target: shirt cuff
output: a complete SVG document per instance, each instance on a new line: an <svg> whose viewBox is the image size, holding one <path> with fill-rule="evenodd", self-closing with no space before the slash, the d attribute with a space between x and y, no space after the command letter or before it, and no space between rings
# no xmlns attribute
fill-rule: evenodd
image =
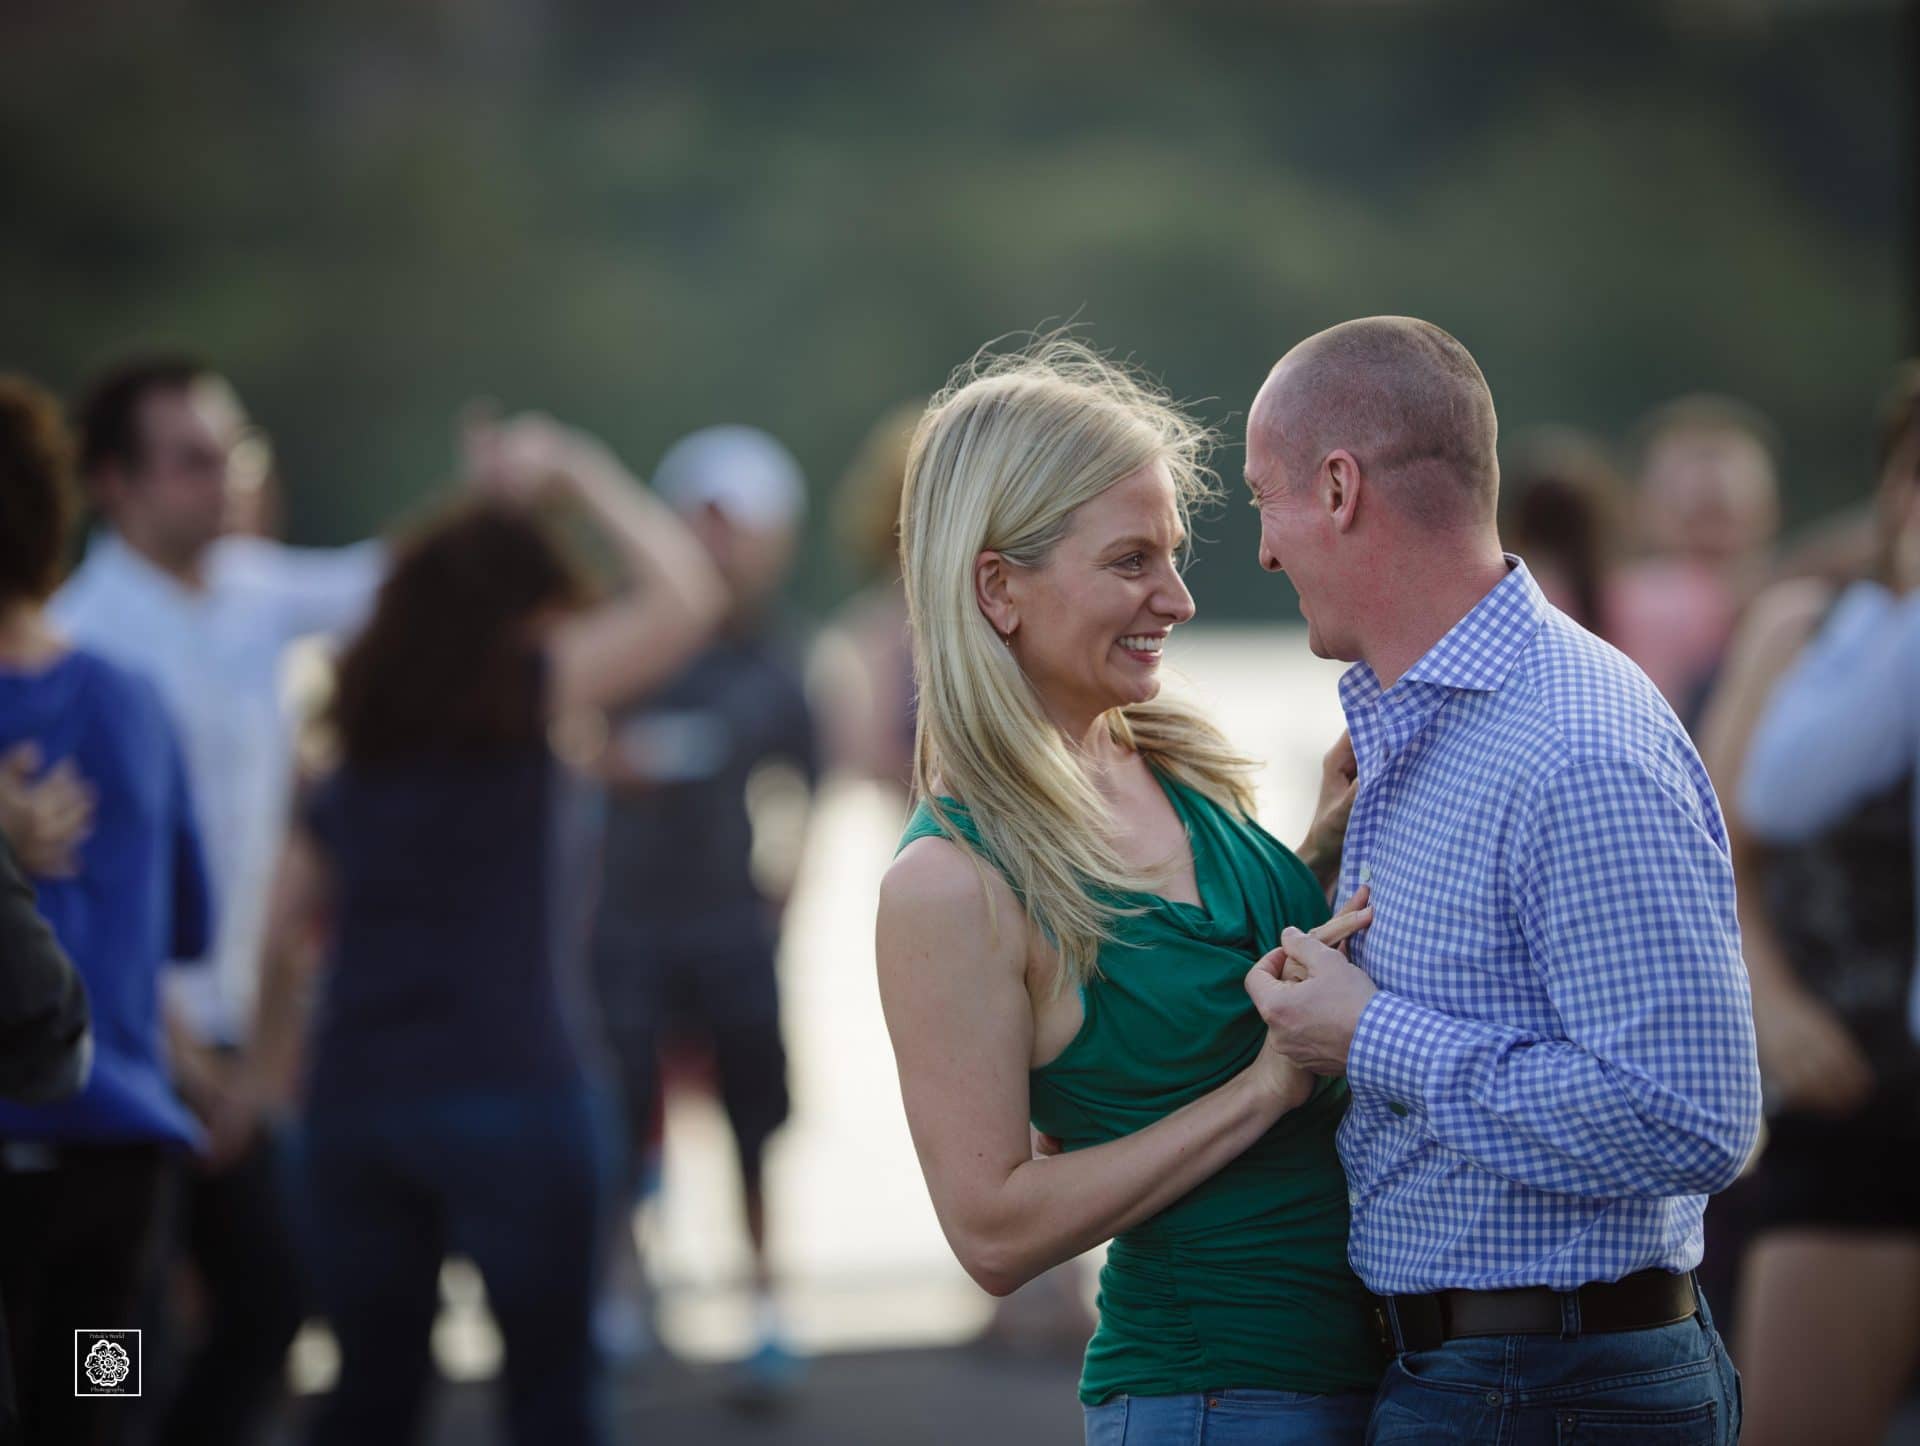
<svg viewBox="0 0 1920 1446"><path fill-rule="evenodd" d="M1472 1041L1471 1025L1427 1008L1390 991L1379 990L1363 1011L1348 1052L1347 1077L1350 1090L1384 1096L1390 1105L1424 1106L1432 1065Z"/></svg>

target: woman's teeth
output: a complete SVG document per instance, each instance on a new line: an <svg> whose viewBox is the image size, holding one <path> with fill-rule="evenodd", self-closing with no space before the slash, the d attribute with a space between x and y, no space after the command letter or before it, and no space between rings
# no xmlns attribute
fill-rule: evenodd
<svg viewBox="0 0 1920 1446"><path fill-rule="evenodd" d="M1156 653L1160 653L1164 641L1163 637L1131 636L1119 640L1122 647L1130 651Z"/></svg>

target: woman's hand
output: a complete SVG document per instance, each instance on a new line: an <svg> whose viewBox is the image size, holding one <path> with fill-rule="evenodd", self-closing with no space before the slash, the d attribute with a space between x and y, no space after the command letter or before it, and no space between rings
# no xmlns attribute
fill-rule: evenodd
<svg viewBox="0 0 1920 1446"><path fill-rule="evenodd" d="M78 852L91 833L95 800L93 790L81 777L67 758L36 780L33 776L41 765L38 747L28 740L0 757L0 832L6 835L27 875L43 879L72 877L78 870Z"/></svg>
<svg viewBox="0 0 1920 1446"><path fill-rule="evenodd" d="M1762 1075L1779 1093L1784 1103L1820 1115L1842 1117L1852 1113L1868 1100L1874 1085L1874 1074L1858 1044L1834 1011L1797 984L1781 984L1755 990L1753 1002L1756 1039Z"/></svg>
<svg viewBox="0 0 1920 1446"><path fill-rule="evenodd" d="M1261 1061L1282 1060L1308 1074L1341 1074L1354 1025L1375 989L1365 974L1345 961L1344 945L1350 937L1373 922L1368 889L1363 886L1336 915L1304 937L1296 929L1287 930L1281 946L1268 953L1249 970L1244 983L1247 993L1269 1029ZM1270 1081L1276 1087L1288 1078L1277 1063L1269 1063Z"/></svg>
<svg viewBox="0 0 1920 1446"><path fill-rule="evenodd" d="M1370 905L1370 886L1363 885L1324 923L1309 932L1309 936L1345 955L1347 939L1370 925L1373 917ZM1279 961L1281 979L1287 982L1298 982L1307 977L1304 966L1286 956L1283 950L1276 949L1267 957Z"/></svg>
<svg viewBox="0 0 1920 1446"><path fill-rule="evenodd" d="M1323 758L1320 788L1313 819L1306 839L1296 852L1329 891L1337 879L1346 831L1357 792L1357 762L1350 735L1344 731Z"/></svg>
<svg viewBox="0 0 1920 1446"><path fill-rule="evenodd" d="M462 467L469 485L481 495L528 506L554 493L577 492L588 472L619 472L619 463L596 437L537 411L501 418L492 403L477 401L464 408L457 423Z"/></svg>

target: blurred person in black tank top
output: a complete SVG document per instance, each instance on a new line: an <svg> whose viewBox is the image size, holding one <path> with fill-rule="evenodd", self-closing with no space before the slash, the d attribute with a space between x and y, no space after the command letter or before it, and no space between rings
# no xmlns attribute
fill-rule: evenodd
<svg viewBox="0 0 1920 1446"><path fill-rule="evenodd" d="M308 798L276 879L270 933L275 968L263 1007L263 1051L288 1089L298 1053L272 1003L298 984L296 959L323 954L299 1154L304 1233L318 1299L341 1345L340 1380L314 1422L312 1441L360 1446L415 1440L422 1423L442 1257L458 1251L476 1263L503 1335L508 1433L519 1446L603 1441L587 1322L606 1172L559 946L565 913L554 858L566 741L596 732L595 717L664 683L708 637L724 609L724 586L687 530L595 441L535 416L476 431L480 497L425 527L400 548L369 625L342 661L332 713L342 761ZM556 495L575 505L621 556L635 589L596 606L527 504ZM324 949L302 949L325 922Z"/></svg>

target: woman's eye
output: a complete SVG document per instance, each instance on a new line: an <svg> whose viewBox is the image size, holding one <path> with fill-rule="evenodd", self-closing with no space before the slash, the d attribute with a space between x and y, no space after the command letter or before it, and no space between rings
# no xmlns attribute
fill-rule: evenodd
<svg viewBox="0 0 1920 1446"><path fill-rule="evenodd" d="M1124 570L1137 571L1144 566L1145 559L1144 554L1134 553L1119 559L1116 565Z"/></svg>

